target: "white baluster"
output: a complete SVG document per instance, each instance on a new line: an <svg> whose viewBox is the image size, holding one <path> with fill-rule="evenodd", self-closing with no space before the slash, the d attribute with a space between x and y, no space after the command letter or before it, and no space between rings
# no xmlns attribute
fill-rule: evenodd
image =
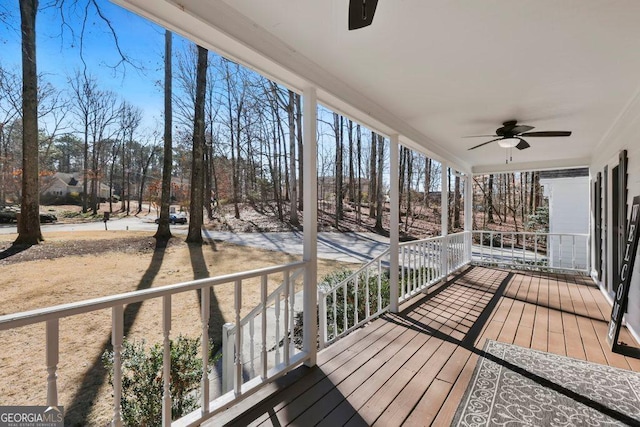
<svg viewBox="0 0 640 427"><path fill-rule="evenodd" d="M369 318L371 314L370 305L370 269L368 266L365 273L366 293L366 314L367 318Z"/></svg>
<svg viewBox="0 0 640 427"><path fill-rule="evenodd" d="M290 355L289 348L289 335L292 331L289 330L289 298L290 292L289 284L290 276L288 271L283 272L284 280L284 292L283 296L284 308L283 312L284 316L283 322L284 326L283 344L283 357L285 365L289 364Z"/></svg>
<svg viewBox="0 0 640 427"><path fill-rule="evenodd" d="M332 301L333 307L333 336L335 339L338 335L337 322L337 291L335 288L333 291L333 297Z"/></svg>
<svg viewBox="0 0 640 427"><path fill-rule="evenodd" d="M172 407L172 400L170 391L171 377L171 361L170 342L171 320L171 295L167 295L163 297L163 383L162 423L163 427L170 426L172 417L171 411Z"/></svg>
<svg viewBox="0 0 640 427"><path fill-rule="evenodd" d="M122 362L121 357L123 338L123 305L112 307L112 337L113 355L114 359L113 364L113 384L114 406L114 414L112 424L113 426L118 427L122 426L121 400L122 394Z"/></svg>
<svg viewBox="0 0 640 427"><path fill-rule="evenodd" d="M209 328L210 306L210 295L211 289L209 285L201 289L201 304L202 338L201 343L202 365L201 392L201 411L203 415L207 414L209 411L209 381L208 370L209 348Z"/></svg>
<svg viewBox="0 0 640 427"><path fill-rule="evenodd" d="M275 303L274 307L276 319L275 320L276 324L275 333L275 350L276 348L275 357L275 363L277 366L280 362L280 320L280 316L281 312L280 307L281 292L279 290L275 297Z"/></svg>
<svg viewBox="0 0 640 427"><path fill-rule="evenodd" d="M346 331L348 328L348 309L347 300L348 286L348 282L343 283L343 328L342 332Z"/></svg>
<svg viewBox="0 0 640 427"><path fill-rule="evenodd" d="M319 328L320 344L319 342L320 349L324 349L328 338L327 333L327 316L326 295L323 291L319 290L318 292L319 312Z"/></svg>
<svg viewBox="0 0 640 427"><path fill-rule="evenodd" d="M243 368L242 363L242 342L241 313L242 301L241 286L242 284L240 280L235 280L235 296L234 300L235 304L236 333L235 338L235 347L236 353L235 362L234 391L236 396L241 395L241 387L243 382L242 371Z"/></svg>
<svg viewBox="0 0 640 427"><path fill-rule="evenodd" d="M354 307L354 325L359 323L359 318L359 314L358 316L359 306L358 296L359 284L359 276L356 275L355 280Z"/></svg>
<svg viewBox="0 0 640 427"><path fill-rule="evenodd" d="M262 344L261 351L261 364L262 372L261 374L263 379L266 379L267 375L268 360L267 357L267 343L266 345L267 337L267 304L267 276L263 275L261 278L261 302L262 306L261 321L262 326L261 333Z"/></svg>
<svg viewBox="0 0 640 427"><path fill-rule="evenodd" d="M409 292L409 286L408 281L406 275L406 247L402 246L400 249L402 255L401 270L401 284L402 294L405 295Z"/></svg>
<svg viewBox="0 0 640 427"><path fill-rule="evenodd" d="M295 351L295 341L294 337L295 323L295 279L291 279L289 284L290 288L289 294L290 302L290 314L289 318L291 338L289 341L290 355L293 355Z"/></svg>
<svg viewBox="0 0 640 427"><path fill-rule="evenodd" d="M234 323L226 323L223 325L222 344L222 387L224 393L231 391L233 388L233 384L234 372L233 368L235 361L235 339L231 342L230 336L235 327Z"/></svg>
<svg viewBox="0 0 640 427"><path fill-rule="evenodd" d="M378 263L378 278L377 283L378 289L378 303L376 312L380 312L382 308L382 290L381 286L382 280L382 273L383 273L381 260L379 260ZM397 275L397 272L393 273Z"/></svg>
<svg viewBox="0 0 640 427"><path fill-rule="evenodd" d="M59 320L58 318L46 321L46 351L47 381L47 406L58 406L57 377L57 366L59 362Z"/></svg>
<svg viewBox="0 0 640 427"><path fill-rule="evenodd" d="M254 337L255 327L254 323L256 317L251 317L249 321L249 335L250 340L249 351L249 362L250 366L249 366L251 378L255 377L255 365L254 361L255 355L254 349L255 341Z"/></svg>

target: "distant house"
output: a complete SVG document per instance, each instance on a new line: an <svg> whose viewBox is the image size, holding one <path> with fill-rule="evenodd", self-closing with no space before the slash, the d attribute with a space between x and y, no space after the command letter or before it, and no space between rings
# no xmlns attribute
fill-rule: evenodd
<svg viewBox="0 0 640 427"><path fill-rule="evenodd" d="M589 172L588 168L544 171L540 172L540 183L544 188L544 195L549 199L549 233L577 233L588 235L589 231L589 211L590 201ZM551 238L549 258L552 267L556 264L560 265L560 260L574 258L586 267L588 250L586 236L583 242L575 242L575 246L561 245L565 248L564 252L559 252L560 236Z"/></svg>
<svg viewBox="0 0 640 427"><path fill-rule="evenodd" d="M83 179L82 174L78 172L74 173L66 173L58 172L50 176L44 178L42 183L40 192L41 196L58 197L64 197L75 194L79 195L83 193ZM99 183L98 196L101 199L105 200L110 197L111 187L101 182Z"/></svg>

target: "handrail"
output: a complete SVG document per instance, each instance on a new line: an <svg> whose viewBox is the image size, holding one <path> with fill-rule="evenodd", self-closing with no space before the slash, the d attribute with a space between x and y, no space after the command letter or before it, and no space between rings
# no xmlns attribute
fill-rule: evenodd
<svg viewBox="0 0 640 427"><path fill-rule="evenodd" d="M388 301L391 296L388 290L382 288L382 276L388 274L389 286L394 282L393 273L389 271L389 266L383 267L383 259L391 254L389 248L365 264L338 283L326 289L319 289L320 346L323 347L373 319L388 310L390 305ZM404 301L445 278L452 272L467 264L470 261L464 246L470 236L469 232L462 232L400 243L398 255L400 257L398 274L399 302Z"/></svg>
<svg viewBox="0 0 640 427"><path fill-rule="evenodd" d="M249 322L251 318L255 318L258 314L262 312L263 305L259 304L246 315L244 317L239 324L242 326L246 326ZM264 305L268 305L276 300L276 298L279 294L283 292L286 283L284 282L271 292L267 298ZM289 278L290 281L294 281L302 275L304 271L303 269L297 269L295 273ZM234 324L228 331L230 334L235 333L236 325Z"/></svg>
<svg viewBox="0 0 640 427"><path fill-rule="evenodd" d="M162 320L163 354L162 418L165 424L171 423L172 399L170 394L171 370L170 352L171 316L171 305L172 295L197 290L201 291L201 354L202 360L201 383L199 398L200 410L195 412L200 423L214 414L226 408L229 403L244 398L246 394L254 392L255 388L292 369L307 358L308 354L302 351L296 353L285 350L282 362L277 364L276 368L268 371L265 367L263 375L245 383L241 345L242 339L239 333L235 337L235 356L233 362L232 376L233 392L223 395L218 399L210 400L209 360L209 337L208 333L210 320L209 297L213 286L234 283L234 309L236 322L240 323L240 313L242 309L242 288L244 280L260 277L265 297L268 276L275 274L282 273L285 283L289 285L290 271L303 269L308 265L309 261L298 261L293 263L185 282L171 285L125 293L0 316L0 331L35 324L46 324L45 349L47 405L58 406L58 395L57 376L59 360L59 338L60 318L111 308L111 322L112 326L111 341L113 348L113 413L112 424L120 427L123 423L121 401L123 381L123 361L122 356L124 336L124 314L126 305L153 299L162 299L160 315ZM285 313L285 333L289 332L286 311ZM285 300L285 310L288 304Z"/></svg>
<svg viewBox="0 0 640 427"><path fill-rule="evenodd" d="M217 286L231 282L240 281L264 275L268 275L304 267L308 261L298 261L293 263L236 273L184 282L176 284L130 292L71 303L63 304L0 316L0 330L4 330L84 313L142 301L200 289L209 286Z"/></svg>
<svg viewBox="0 0 640 427"><path fill-rule="evenodd" d="M476 251L472 257L472 262L482 265L495 265L513 268L524 268L554 271L571 271L588 274L590 270L590 258L589 254L590 234L586 233L551 233L484 230L473 230L473 236L480 236L480 244L474 247ZM486 244L486 237L490 238Z"/></svg>
<svg viewBox="0 0 640 427"><path fill-rule="evenodd" d="M388 248L381 253L363 265L357 270L337 284L332 288L321 291L325 294L327 294L332 292L343 286L344 283L352 280L356 278L358 274L378 262L384 257L389 255L390 249Z"/></svg>

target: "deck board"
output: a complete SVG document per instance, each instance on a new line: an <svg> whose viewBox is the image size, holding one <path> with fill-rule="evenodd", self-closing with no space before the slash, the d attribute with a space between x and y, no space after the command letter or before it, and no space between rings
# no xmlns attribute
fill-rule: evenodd
<svg viewBox="0 0 640 427"><path fill-rule="evenodd" d="M339 425L361 426L366 425L446 425L450 424L472 376L486 340L491 339L611 366L640 371L640 359L610 352L605 339L608 314L608 302L590 279L577 276L531 272L514 272L473 266L436 290L403 304L399 313L386 315L319 352L317 366L310 369L299 379L265 400L254 403L252 409L228 424L235 425L319 425L332 427ZM640 348L627 331L623 329L620 337L632 348ZM218 425L215 418L208 425Z"/></svg>

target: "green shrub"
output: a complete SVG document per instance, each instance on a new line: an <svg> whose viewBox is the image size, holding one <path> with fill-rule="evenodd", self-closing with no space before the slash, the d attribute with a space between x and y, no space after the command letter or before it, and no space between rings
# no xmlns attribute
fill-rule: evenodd
<svg viewBox="0 0 640 427"><path fill-rule="evenodd" d="M121 401L123 421L127 425L152 426L161 425L163 385L163 348L161 344L156 344L146 350L144 341L124 340L121 354L122 366L122 396ZM172 399L172 419L177 419L197 408L198 404L196 391L199 387L202 373L202 360L200 356L200 338L190 338L180 335L176 340L172 340L170 345L171 361L171 384L170 388ZM113 350L106 350L102 356L103 362L109 373L109 383L113 386Z"/></svg>
<svg viewBox="0 0 640 427"><path fill-rule="evenodd" d="M329 338L334 336L355 325L355 304L356 300L355 281L353 280L348 283L346 294L346 316L347 320L345 325L345 292L344 287L338 288L335 292L336 305L335 316L335 329L334 327L333 292L329 293L326 298L327 304L327 331ZM369 308L369 314L373 314L380 309L388 306L390 301L389 271L385 270L380 278L381 298L381 305L378 304L378 280L379 276L371 274L368 280ZM358 281L358 290L357 295L358 305L357 310L359 322L367 317L366 303L367 293L367 283L363 274ZM349 277L354 272L349 270L340 270L331 273L324 277L319 285L320 289L327 291L337 284Z"/></svg>
<svg viewBox="0 0 640 427"><path fill-rule="evenodd" d="M530 231L535 231L544 233L548 233L549 221L549 208L545 206L541 206L536 209L535 213L529 215L525 224L525 228Z"/></svg>

